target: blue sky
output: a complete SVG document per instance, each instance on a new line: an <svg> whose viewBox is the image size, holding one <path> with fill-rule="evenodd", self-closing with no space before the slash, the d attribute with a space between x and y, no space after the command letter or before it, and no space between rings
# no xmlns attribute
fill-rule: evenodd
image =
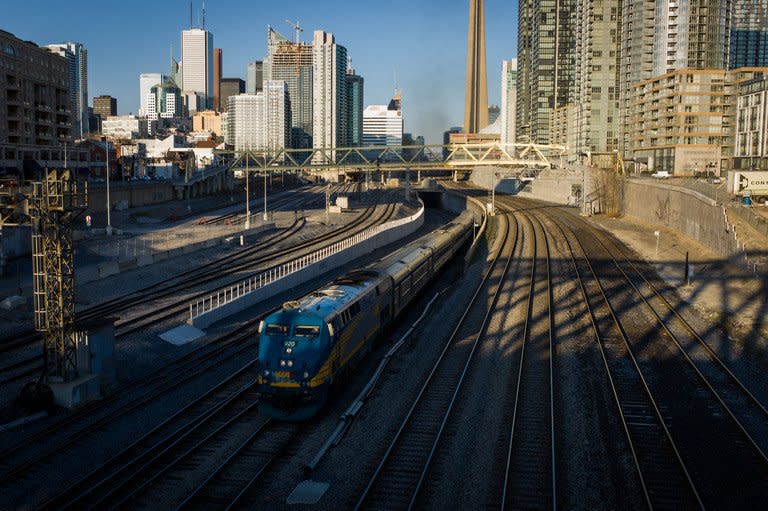
<svg viewBox="0 0 768 511"><path fill-rule="evenodd" d="M437 143L446 128L463 123L464 82L468 1L464 0L298 0L286 1L260 0L208 0L206 4L206 27L214 33L214 45L223 49L225 77L245 77L246 62L263 58L266 53L266 30L270 24L289 38L294 36L285 19L298 20L305 29L303 40L310 40L312 31L318 29L333 32L339 43L346 46L358 73L365 77L365 105L388 102L394 86L394 68L404 96L404 112L406 131L427 136L428 142ZM70 0L65 8L49 0L5 1L0 28L39 45L72 40L84 43L89 51L89 97L105 94L117 97L119 113L138 112L138 79L141 72L167 72L171 45L179 59L180 31L189 25L189 0ZM491 103L499 103L501 61L516 56L516 31L517 1L486 0L489 97ZM194 0L194 17L197 24L201 0Z"/></svg>

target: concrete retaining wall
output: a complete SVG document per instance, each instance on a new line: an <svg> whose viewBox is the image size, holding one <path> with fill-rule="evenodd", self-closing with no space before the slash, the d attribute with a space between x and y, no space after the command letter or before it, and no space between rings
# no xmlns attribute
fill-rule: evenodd
<svg viewBox="0 0 768 511"><path fill-rule="evenodd" d="M484 236L487 225L488 217L486 213L486 205L479 200L453 191L446 191L442 197L442 203L443 209L459 214L465 211L469 211L473 216L474 223L480 227L475 232L475 237L470 247L464 257L465 263L469 263L472 259L478 247L480 239Z"/></svg>
<svg viewBox="0 0 768 511"><path fill-rule="evenodd" d="M725 258L743 255L743 251L732 226L728 224L724 209L713 200L697 192L662 184L629 180L625 185L624 211L626 215L653 224L671 228L701 243Z"/></svg>
<svg viewBox="0 0 768 511"><path fill-rule="evenodd" d="M113 206L124 201L131 208L163 203L174 199L174 190L171 182L110 182L110 202ZM92 213L104 212L106 208L106 186L102 184L89 184L88 193L88 211Z"/></svg>
<svg viewBox="0 0 768 511"><path fill-rule="evenodd" d="M423 225L425 215L421 215L415 220L405 225L382 232L345 250L294 273L288 275L266 286L257 289L231 302L193 318L188 322L196 328L204 329L225 318L243 311L263 301L324 274L414 233Z"/></svg>

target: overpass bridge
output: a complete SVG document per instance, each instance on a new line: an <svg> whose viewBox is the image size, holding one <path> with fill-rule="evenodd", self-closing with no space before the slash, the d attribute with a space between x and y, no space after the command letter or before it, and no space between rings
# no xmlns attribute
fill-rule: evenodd
<svg viewBox="0 0 768 511"><path fill-rule="evenodd" d="M352 174L381 171L410 171L440 170L455 173L476 169L497 167L520 171L550 168L562 165L566 148L562 146L525 143L502 144L498 142L481 142L477 143L457 143L442 145L381 146L292 149L281 148L269 151L252 150L238 151L216 151L216 155L229 163L229 168L260 174L280 172L298 172L327 177L334 174Z"/></svg>

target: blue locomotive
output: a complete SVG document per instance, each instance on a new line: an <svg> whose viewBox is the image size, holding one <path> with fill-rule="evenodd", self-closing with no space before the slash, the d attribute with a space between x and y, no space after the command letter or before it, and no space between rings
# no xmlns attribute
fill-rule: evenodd
<svg viewBox="0 0 768 511"><path fill-rule="evenodd" d="M390 255L360 270L352 271L298 300L285 303L281 308L260 323L259 372L260 411L265 415L284 420L301 420L316 415L327 399L330 388L370 350L377 336L412 300L471 236L473 218L466 211L453 222L421 238Z"/></svg>

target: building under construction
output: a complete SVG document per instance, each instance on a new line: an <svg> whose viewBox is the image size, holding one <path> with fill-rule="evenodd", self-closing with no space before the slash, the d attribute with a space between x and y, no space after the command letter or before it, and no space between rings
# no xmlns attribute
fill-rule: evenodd
<svg viewBox="0 0 768 511"><path fill-rule="evenodd" d="M293 148L312 148L313 122L313 55L312 45L300 42L297 35L296 41L292 42L270 27L268 31L268 56L264 62L264 76L265 82L271 80L284 81L287 86L287 92L292 111L291 120L291 139Z"/></svg>

